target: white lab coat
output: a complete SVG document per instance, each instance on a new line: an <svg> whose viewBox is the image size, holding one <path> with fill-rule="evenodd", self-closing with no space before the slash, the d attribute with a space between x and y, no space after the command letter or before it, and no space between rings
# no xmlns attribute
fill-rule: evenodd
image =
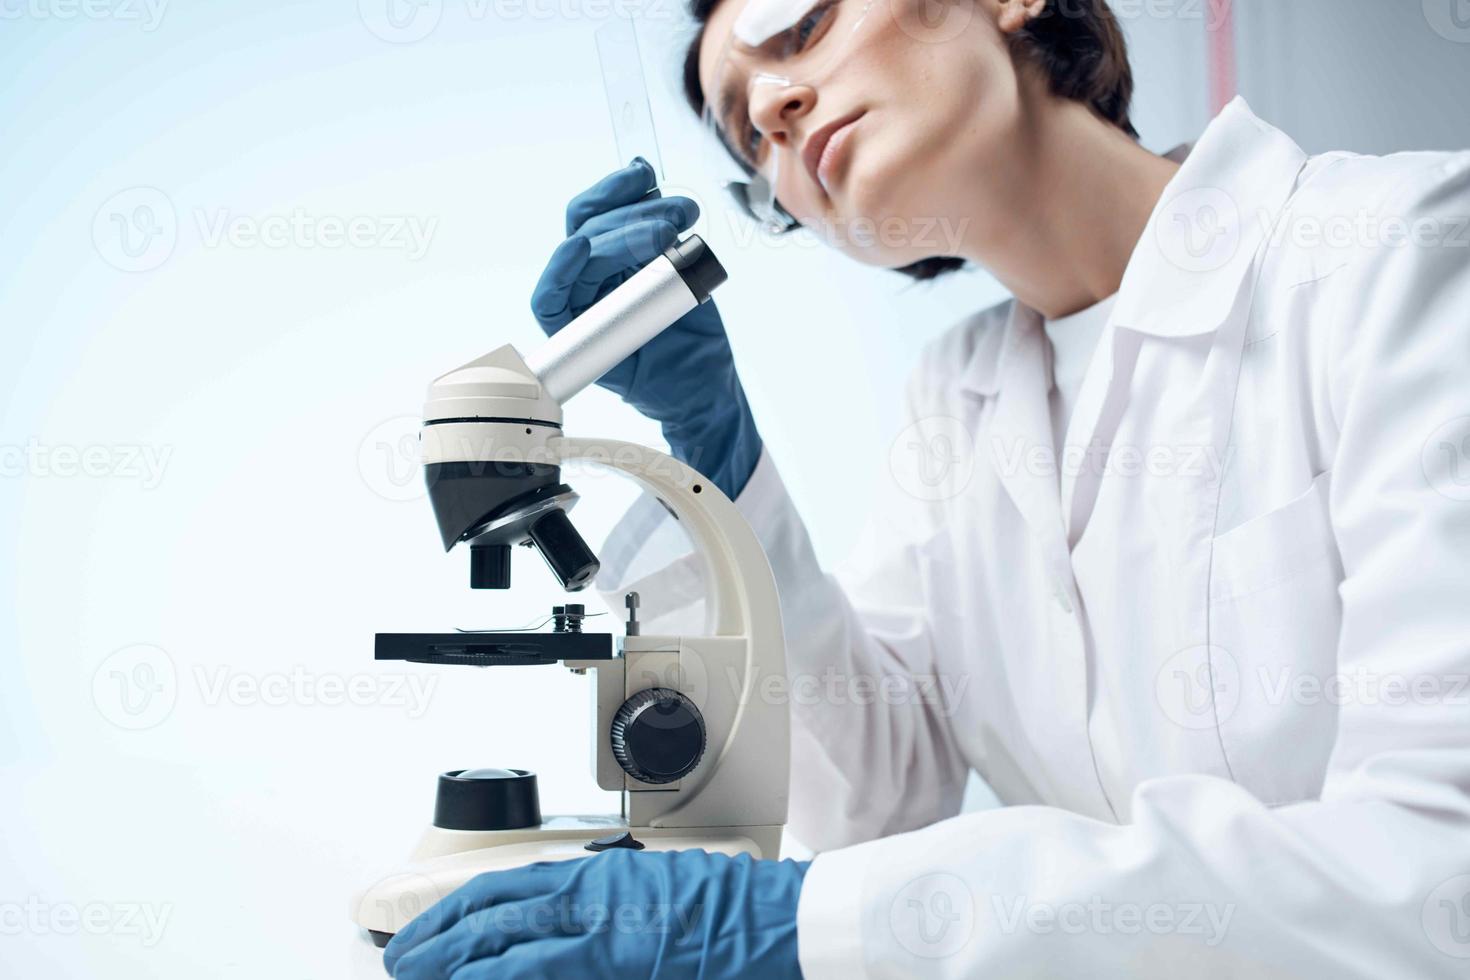
<svg viewBox="0 0 1470 980"><path fill-rule="evenodd" d="M1053 471L1047 347L1038 315L1014 302L966 320L930 346L908 389L909 428L895 441L886 495L853 576L825 575L768 455L736 501L766 546L783 597L793 722L790 831L819 853L805 880L799 915L800 962L806 977L1470 977L1470 201L1470 154L1308 155L1237 100L1210 125L1167 190L1128 266L1114 312L1081 389L1066 441L1088 455ZM606 588L640 587L646 619L691 629L700 587L688 561L650 573L647 511L614 534ZM974 769L1008 806L957 816L968 772Z"/></svg>

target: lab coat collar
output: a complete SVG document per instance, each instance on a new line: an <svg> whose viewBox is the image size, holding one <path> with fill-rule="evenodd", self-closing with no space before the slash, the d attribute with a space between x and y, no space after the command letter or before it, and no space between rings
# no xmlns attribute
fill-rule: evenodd
<svg viewBox="0 0 1470 980"><path fill-rule="evenodd" d="M992 322L975 332L975 345L967 361L962 381L964 389L981 396L992 397L998 393L1001 379L1004 375L1003 360L1015 345L1010 339L1019 327L1018 318L1033 321L1039 328L1041 321L1039 314L1013 299L1007 307L1005 324ZM977 318L983 323L992 319L988 315L982 314Z"/></svg>
<svg viewBox="0 0 1470 980"><path fill-rule="evenodd" d="M1115 325L1157 337L1186 337L1212 332L1228 319L1262 244L1278 221L1308 157L1289 137L1256 117L1243 98L1236 97L1210 124L1163 192L1125 270L1113 316Z"/></svg>
<svg viewBox="0 0 1470 980"><path fill-rule="evenodd" d="M1125 270L1111 322L1137 332L1160 337L1186 337L1214 331L1228 318L1261 243L1279 218L1308 156L1290 138L1256 117L1243 98L1237 97L1220 112L1195 145L1178 147L1167 156L1183 164L1163 192ZM1005 360L1017 346L1004 338L1020 329L1038 328L1041 315L1014 300L1004 330L982 330L964 374L964 389L982 396L996 396L1007 373Z"/></svg>

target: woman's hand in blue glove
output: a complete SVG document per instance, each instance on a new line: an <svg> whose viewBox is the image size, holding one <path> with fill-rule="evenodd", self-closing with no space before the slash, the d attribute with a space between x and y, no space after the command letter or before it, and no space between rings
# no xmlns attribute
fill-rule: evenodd
<svg viewBox="0 0 1470 980"><path fill-rule="evenodd" d="M384 964L395 980L429 980L538 977L700 977L709 980L750 977L799 980L796 919L799 895L808 864L727 856L700 851L650 852L611 850L590 858L537 864L514 870L481 874L436 904L398 933L385 949Z"/></svg>
<svg viewBox="0 0 1470 980"><path fill-rule="evenodd" d="M732 499L743 489L759 458L762 445L736 372L724 326L712 300L701 304L598 381L646 416L659 422L675 457L700 471ZM566 212L566 239L553 253L532 296L532 311L548 336L556 332L659 255L698 218L698 208L690 198L658 196L653 168L639 157L627 167L613 173L570 201Z"/></svg>

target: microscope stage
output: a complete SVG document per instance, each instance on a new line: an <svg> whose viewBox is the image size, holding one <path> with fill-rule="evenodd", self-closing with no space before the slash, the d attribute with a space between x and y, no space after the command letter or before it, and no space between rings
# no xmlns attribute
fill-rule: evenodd
<svg viewBox="0 0 1470 980"><path fill-rule="evenodd" d="M570 660L610 660L614 657L611 634L599 633L450 632L446 633L375 633L375 660L398 660L429 664L459 664L483 666L509 666L549 664Z"/></svg>

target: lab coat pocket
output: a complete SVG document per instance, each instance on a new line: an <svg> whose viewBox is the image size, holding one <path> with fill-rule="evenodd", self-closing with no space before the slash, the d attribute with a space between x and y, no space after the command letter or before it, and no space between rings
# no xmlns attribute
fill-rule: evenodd
<svg viewBox="0 0 1470 980"><path fill-rule="evenodd" d="M1270 805L1318 797L1335 736L1338 707L1336 655L1340 626L1342 569L1328 513L1329 471L1317 476L1307 490L1281 506L1217 536L1213 541L1210 589L1210 645L1221 741L1233 778Z"/></svg>

